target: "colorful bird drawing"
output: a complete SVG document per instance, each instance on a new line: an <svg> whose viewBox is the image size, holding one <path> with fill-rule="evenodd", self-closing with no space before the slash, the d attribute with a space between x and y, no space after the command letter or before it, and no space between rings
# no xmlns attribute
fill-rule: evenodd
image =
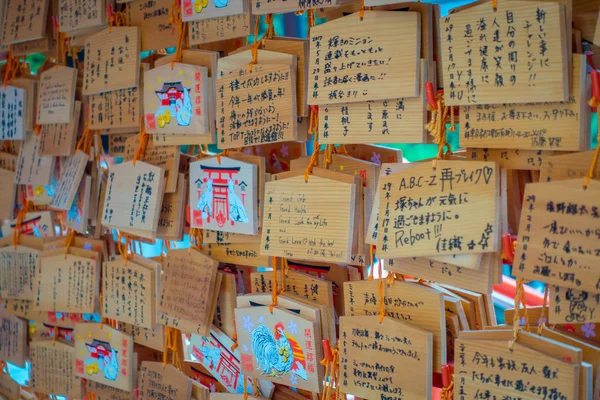
<svg viewBox="0 0 600 400"><path fill-rule="evenodd" d="M297 341L294 337L284 332L284 324L280 322L275 325L272 334L266 324L260 324L252 331L251 343L252 349L263 375L278 378L284 375L291 373L299 377L304 380L307 380L307 376L304 352Z"/></svg>

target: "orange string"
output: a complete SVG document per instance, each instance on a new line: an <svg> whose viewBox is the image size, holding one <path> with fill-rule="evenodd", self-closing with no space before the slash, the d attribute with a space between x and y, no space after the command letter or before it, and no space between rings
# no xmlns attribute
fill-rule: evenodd
<svg viewBox="0 0 600 400"><path fill-rule="evenodd" d="M9 51L6 65L5 70L3 81L4 89L7 85L12 74L12 70L14 67L13 51L13 47L12 43L9 47Z"/></svg>
<svg viewBox="0 0 600 400"><path fill-rule="evenodd" d="M178 38L176 50L174 57L170 64L172 70L174 68L174 64L181 61L183 56L183 52L185 45L187 30L187 22L183 22L182 17L181 8L178 1L174 0L174 1L171 7L170 17L169 20L170 24L176 24L178 34Z"/></svg>
<svg viewBox="0 0 600 400"><path fill-rule="evenodd" d="M119 253L122 257L124 261L125 266L126 265L128 260L128 256L127 253L129 245L130 245L128 236L127 235L123 235L121 232L117 232L118 239L117 244L119 252ZM124 246L121 239L125 238L125 244Z"/></svg>
<svg viewBox="0 0 600 400"><path fill-rule="evenodd" d="M35 204L30 200L26 200L24 205L19 211L17 215L16 223L13 232L13 244L16 249L19 242L19 238L21 233L22 222L26 215L31 209L35 210L36 208Z"/></svg>
<svg viewBox="0 0 600 400"><path fill-rule="evenodd" d="M497 10L498 6L498 0L492 0L492 6L493 10Z"/></svg>
<svg viewBox="0 0 600 400"><path fill-rule="evenodd" d="M273 310L273 307L277 306L277 257L273 256L272 259L272 269L273 273L272 282L272 303L269 307L269 310L272 314Z"/></svg>
<svg viewBox="0 0 600 400"><path fill-rule="evenodd" d="M318 165L318 160L319 150L320 146L318 140L318 130L319 126L318 113L318 106L311 106L309 113L309 128L308 133L313 135L313 153L311 156L309 164L306 169L304 175L304 179L306 183L310 174L312 174L313 168Z"/></svg>
<svg viewBox="0 0 600 400"><path fill-rule="evenodd" d="M311 28L315 26L316 22L316 11L312 9L310 10L308 10L307 21L308 19L308 24L307 37L309 38L310 36Z"/></svg>
<svg viewBox="0 0 600 400"><path fill-rule="evenodd" d="M65 239L65 259L69 253L69 250L73 243L76 235L76 233L73 229L69 228Z"/></svg>
<svg viewBox="0 0 600 400"><path fill-rule="evenodd" d="M134 167L136 162L141 159L145 157L145 155L150 136L145 130L144 125L143 117L140 117L140 122L139 129L140 139L139 145L134 155L133 162Z"/></svg>
<svg viewBox="0 0 600 400"><path fill-rule="evenodd" d="M383 321L383 320L386 315L385 309L384 292L384 280L383 276L382 263L381 258L378 262L379 284L379 321L380 325Z"/></svg>
<svg viewBox="0 0 600 400"><path fill-rule="evenodd" d="M80 150L84 152L89 155L91 150L92 138L92 136L94 135L90 134L89 123L90 122L86 120L84 131L76 146L76 150Z"/></svg>
<svg viewBox="0 0 600 400"><path fill-rule="evenodd" d="M518 338L519 328L519 318L520 320L519 306L521 297L521 293L523 290L523 278L517 278L517 284L516 291L514 299L514 305L513 328L513 337L508 343L508 348L512 351L516 342Z"/></svg>

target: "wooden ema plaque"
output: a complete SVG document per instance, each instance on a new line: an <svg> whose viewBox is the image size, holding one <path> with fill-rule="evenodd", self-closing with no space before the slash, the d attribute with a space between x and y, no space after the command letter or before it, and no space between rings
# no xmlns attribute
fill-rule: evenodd
<svg viewBox="0 0 600 400"><path fill-rule="evenodd" d="M432 335L432 347L429 352L429 363L433 362L433 370L441 373L441 366L446 364L446 326L443 294L429 288L412 283L402 282L395 282L391 284L384 283L384 294L383 298L386 314L389 317L428 332ZM348 281L344 285L345 307L345 315L361 317L366 316L378 316L380 307L379 280Z"/></svg>
<svg viewBox="0 0 600 400"><path fill-rule="evenodd" d="M2 311L0 314L0 356L2 360L19 366L25 369L28 353L28 321L15 316L8 315Z"/></svg>
<svg viewBox="0 0 600 400"><path fill-rule="evenodd" d="M182 2L182 17L183 21L190 21L208 19L246 13L248 10L248 0L241 0L229 2L228 0L223 1L219 0L212 2L206 1L184 0Z"/></svg>
<svg viewBox="0 0 600 400"><path fill-rule="evenodd" d="M589 87L586 83L586 60L584 55L573 55L573 68L572 72L573 90L567 101L554 103L500 104L482 105L470 105L462 106L460 112L460 146L469 147L528 150L554 150L563 151L568 150L575 151L587 148L590 124L589 117L589 107L587 102L590 97Z"/></svg>
<svg viewBox="0 0 600 400"><path fill-rule="evenodd" d="M356 183L354 178L342 174L319 170L316 167L306 183L303 175L267 182L260 252L265 255L308 260L322 261L324 257L333 262L349 262L353 246L352 234L355 222Z"/></svg>
<svg viewBox="0 0 600 400"><path fill-rule="evenodd" d="M310 46L309 83L308 104L313 105L332 104L415 97L419 96L420 16L417 12L396 12L368 11L361 22L358 12L311 28Z"/></svg>
<svg viewBox="0 0 600 400"><path fill-rule="evenodd" d="M67 158L65 163L61 165L61 171L54 195L49 205L54 209L61 210L69 210L71 207L86 168L89 157L85 152L79 150L74 155Z"/></svg>
<svg viewBox="0 0 600 400"><path fill-rule="evenodd" d="M515 263L514 274L519 277L538 280L550 284L600 294L600 273L595 267L600 259L599 237L600 227L600 219L598 199L600 184L596 181L591 181L587 189L583 189L583 182L580 178L572 180L542 183L531 183L526 185L523 200L523 211L521 216L517 246L514 257Z"/></svg>
<svg viewBox="0 0 600 400"><path fill-rule="evenodd" d="M113 90L137 87L139 82L140 46L139 29L135 27L114 27L102 31L88 38L85 42L85 58L82 94L88 95L105 92Z"/></svg>
<svg viewBox="0 0 600 400"><path fill-rule="evenodd" d="M55 66L40 74L40 82L38 90L37 113L37 124L43 125L50 124L68 123L72 121L74 117L75 93L77 78L77 69L61 66Z"/></svg>
<svg viewBox="0 0 600 400"><path fill-rule="evenodd" d="M9 399L19 399L21 391L21 386L15 381L11 378L9 374L3 373L0 376L0 395L2 395Z"/></svg>
<svg viewBox="0 0 600 400"><path fill-rule="evenodd" d="M252 34L252 28L254 24L254 17L249 13L233 15L225 17L219 17L188 22L189 32L189 39L190 45L200 45L210 43L223 41L245 37ZM242 39L239 39L239 45L242 45Z"/></svg>
<svg viewBox="0 0 600 400"><path fill-rule="evenodd" d="M218 79L216 84L217 142L220 149L225 149L293 140L297 139L296 78L295 70L289 65L276 64L267 66L251 73L230 74Z"/></svg>
<svg viewBox="0 0 600 400"><path fill-rule="evenodd" d="M143 237L154 237L157 227L164 190L164 169L139 161L134 166L132 161L114 165L109 168L108 181L104 201L102 217L102 225L118 228Z"/></svg>
<svg viewBox="0 0 600 400"><path fill-rule="evenodd" d="M550 285L549 291L550 307L548 307L549 314L548 321L551 324L564 324L577 323L582 324L600 322L600 294L573 289Z"/></svg>
<svg viewBox="0 0 600 400"><path fill-rule="evenodd" d="M236 275L232 273L223 273L221 285L219 289L219 293L213 321L213 325L224 332L227 335L231 337L235 335L235 325L234 310L236 302L237 291L236 284Z"/></svg>
<svg viewBox="0 0 600 400"><path fill-rule="evenodd" d="M58 0L58 29L62 32L71 32L96 27L103 25L107 22L105 13L106 7L106 0L89 1Z"/></svg>
<svg viewBox="0 0 600 400"><path fill-rule="evenodd" d="M260 240L250 243L208 243L201 251L210 257L211 257L221 262L256 267L269 267L271 264L271 257L260 253Z"/></svg>
<svg viewBox="0 0 600 400"><path fill-rule="evenodd" d="M42 138L40 150L40 155L45 156L72 156L75 152L80 119L81 105L81 101L76 101L72 120L68 123L41 125L41 136Z"/></svg>
<svg viewBox="0 0 600 400"><path fill-rule="evenodd" d="M137 87L113 90L88 96L87 110L89 121L89 129L125 130L131 132L138 132L139 130L142 102L140 95L141 90Z"/></svg>
<svg viewBox="0 0 600 400"><path fill-rule="evenodd" d="M451 285L478 292L491 293L494 280L495 253L484 253L481 258L475 269L463 267L423 257L409 258L400 258L396 259L392 258L386 260L386 269L390 271L400 273L405 275L414 276L438 283Z"/></svg>
<svg viewBox="0 0 600 400"><path fill-rule="evenodd" d="M53 311L83 313L94 313L97 307L98 283L98 278L100 270L98 253L90 252L97 255L95 259L69 254L65 255L62 249L47 253L52 255L41 254L41 268L34 286L35 296L35 309L42 311Z"/></svg>
<svg viewBox="0 0 600 400"><path fill-rule="evenodd" d="M563 155L557 155L550 158L543 167L540 172L540 182L564 180L578 178L582 178L586 176L589 170L591 164L594 158L594 150L591 151L581 152ZM600 176L600 164L598 164L594 172L595 180Z"/></svg>
<svg viewBox="0 0 600 400"><path fill-rule="evenodd" d="M135 26L140 29L141 39L141 51L161 49L176 46L178 37L175 24L170 24L170 10L173 3L169 0L159 0L149 3L143 0L136 0L129 3L126 10L129 23L128 26Z"/></svg>
<svg viewBox="0 0 600 400"><path fill-rule="evenodd" d="M27 114L31 112L27 105L26 101L27 91L23 89L12 86L2 86L0 89L0 117L3 122L0 126L0 140L25 140L26 123L25 119Z"/></svg>
<svg viewBox="0 0 600 400"><path fill-rule="evenodd" d="M494 251L498 248L499 217L497 212L498 206L498 172L496 163L456 161L439 161L435 170L429 162L414 164L402 171L381 177L377 245L379 255L391 257L431 256L458 254L471 254Z"/></svg>
<svg viewBox="0 0 600 400"><path fill-rule="evenodd" d="M508 170L543 170L545 165L551 160L549 159L565 153L556 151L536 150L506 149L468 148L466 150L466 156L468 160L479 161L490 161L497 162L500 168L504 168Z"/></svg>
<svg viewBox="0 0 600 400"><path fill-rule="evenodd" d="M33 132L30 132L25 135L25 139L21 145L21 149L19 152L19 160L17 163L17 167L15 179L15 184L39 186L46 186L51 184L54 173L54 165L55 157L40 156L39 153L42 138Z"/></svg>
<svg viewBox="0 0 600 400"><path fill-rule="evenodd" d="M192 380L176 369L171 364L164 367L161 362L151 362L145 361L141 363L139 383L140 381L139 400L147 400L160 398L172 400L191 400Z"/></svg>
<svg viewBox="0 0 600 400"><path fill-rule="evenodd" d="M207 158L190 164L190 180L189 203L190 207L191 227L216 230L251 235L258 234L257 201L257 190L258 184L257 169L255 165L226 157L219 158Z"/></svg>
<svg viewBox="0 0 600 400"><path fill-rule="evenodd" d="M0 168L0 191L3 195L0 199L0 219L12 219L14 215L13 216L15 205L15 198L17 187L15 184L15 173L11 171Z"/></svg>
<svg viewBox="0 0 600 400"><path fill-rule="evenodd" d="M177 146L155 146L154 142L151 138L146 145L145 153L140 158L140 160L152 165L159 167L165 170L165 183L164 194L177 192L179 169L181 154ZM124 161L131 161L135 158L135 154L139 147L140 141L140 135L134 135L126 139L125 145L126 149L124 157Z"/></svg>
<svg viewBox="0 0 600 400"><path fill-rule="evenodd" d="M427 105L424 89L420 89L420 95L416 97L360 102L333 104L327 104L319 109L319 124L323 133L319 143L332 144L357 143L426 143ZM421 72L422 82L427 82L427 60L421 60Z"/></svg>
<svg viewBox="0 0 600 400"><path fill-rule="evenodd" d="M455 342L455 356L454 395L457 399L464 398L472 398L479 393L488 393L491 398L517 398L540 399L547 395L567 400L577 400L579 374L578 365L560 358L550 355L547 348L542 347L538 349L521 344L519 339L515 344L512 352L508 346L509 337L505 340L487 340L476 334L484 332L474 332L473 338L463 338L462 332ZM550 348L551 344L548 340L546 345ZM512 331L507 333L512 337Z"/></svg>
<svg viewBox="0 0 600 400"><path fill-rule="evenodd" d="M111 399L112 400L131 400L131 392L124 391L119 389L96 382L89 380L86 383L86 392L87 396L95 400Z"/></svg>
<svg viewBox="0 0 600 400"><path fill-rule="evenodd" d="M92 180L90 175L84 175L81 180L69 209L61 212L64 223L64 226L82 234L87 234L88 220L90 217L90 207L91 205L90 200L92 185Z"/></svg>
<svg viewBox="0 0 600 400"><path fill-rule="evenodd" d="M146 71L144 75L144 119L147 133L189 134L208 135L209 131L208 107L209 95L208 72L206 67L202 67L179 63L175 63L173 68L168 64Z"/></svg>
<svg viewBox="0 0 600 400"><path fill-rule="evenodd" d="M508 1L498 4L496 11L489 2L480 4L439 19L440 29L444 86L448 89L445 98L446 105L459 105L546 102L568 101L568 59L565 30L564 5L553 2Z"/></svg>
<svg viewBox="0 0 600 400"><path fill-rule="evenodd" d="M74 346L59 341L45 340L33 340L30 345L31 374L29 387L36 392L47 393L68 397L77 398L83 398L80 378L75 378L75 366L74 362L75 356Z"/></svg>
<svg viewBox="0 0 600 400"><path fill-rule="evenodd" d="M75 376L126 391L133 390L134 357L133 350L133 341L132 337L106 325L98 323L77 323L73 332L75 344L74 355Z"/></svg>
<svg viewBox="0 0 600 400"><path fill-rule="evenodd" d="M163 321L173 320L169 323L160 322L164 325L178 327L178 319L198 326L196 330L190 331L183 328L178 328L186 332L207 335L212 325L218 292L213 289L221 286L216 284L217 278L218 262L195 250L182 249L170 251L167 256L167 263L162 280L162 291L159 304L159 310L164 316ZM216 294L213 301L213 293Z"/></svg>
<svg viewBox="0 0 600 400"><path fill-rule="evenodd" d="M33 300L35 295L34 288L34 283L39 272L39 251L19 244L16 249L11 245L0 250L0 297L4 299L14 299Z"/></svg>
<svg viewBox="0 0 600 400"><path fill-rule="evenodd" d="M385 317L380 324L378 316L345 316L340 318L340 381L341 391L371 399L432 399L432 365L431 361L432 349L432 334L389 317Z"/></svg>
<svg viewBox="0 0 600 400"><path fill-rule="evenodd" d="M0 27L0 43L7 45L11 44L24 42L37 39L41 39L46 33L46 26L48 9L50 1L46 0L33 0L26 2L19 0L5 0Z"/></svg>
<svg viewBox="0 0 600 400"><path fill-rule="evenodd" d="M316 323L279 307L274 307L273 312L269 312L269 307L250 307L248 308L236 308L235 313L237 324L238 342L240 351L242 372L253 377L314 392L321 392L324 371L315 354L316 348L321 346L319 328Z"/></svg>
<svg viewBox="0 0 600 400"><path fill-rule="evenodd" d="M300 11L307 11L311 9L334 7L340 4L341 0L307 0L309 1L301 0L257 0L252 2L252 14L259 15L271 13L286 13Z"/></svg>
<svg viewBox="0 0 600 400"><path fill-rule="evenodd" d="M137 264L133 261L129 261L125 264L123 258L118 258L117 260L103 263L103 292L101 308L103 317L150 329L154 327L156 320L156 313L155 300L157 293L156 273L150 269Z"/></svg>

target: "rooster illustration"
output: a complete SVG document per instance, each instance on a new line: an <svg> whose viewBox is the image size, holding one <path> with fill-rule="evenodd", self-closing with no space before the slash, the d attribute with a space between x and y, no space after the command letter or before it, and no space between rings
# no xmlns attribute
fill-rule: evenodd
<svg viewBox="0 0 600 400"><path fill-rule="evenodd" d="M284 333L284 325L281 321L274 326L273 335L265 324L260 324L253 330L251 341L252 350L257 360L263 375L267 375L274 378L278 378L289 373L295 374L303 380L307 380L307 376L304 353L295 338L288 334Z"/></svg>

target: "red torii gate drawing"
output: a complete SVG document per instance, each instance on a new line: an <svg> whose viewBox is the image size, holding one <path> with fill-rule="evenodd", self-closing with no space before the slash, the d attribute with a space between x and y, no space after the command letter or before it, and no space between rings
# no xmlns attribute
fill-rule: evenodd
<svg viewBox="0 0 600 400"><path fill-rule="evenodd" d="M217 167L200 165L200 169L209 175L202 180L206 183L208 179L212 179L213 183L213 193L212 197L213 217L216 218L219 227L223 227L225 222L229 220L229 206L228 183L229 179L233 179L240 171L240 167ZM207 222L210 222L210 214L207 217ZM236 179L233 183L238 184L238 180ZM231 221L231 225L234 226L234 221ZM202 216L200 211L200 221Z"/></svg>

